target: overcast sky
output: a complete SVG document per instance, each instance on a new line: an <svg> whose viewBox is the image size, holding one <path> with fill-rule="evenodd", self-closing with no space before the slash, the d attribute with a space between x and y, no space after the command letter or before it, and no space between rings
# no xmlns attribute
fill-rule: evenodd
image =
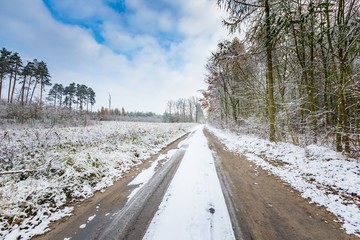
<svg viewBox="0 0 360 240"><path fill-rule="evenodd" d="M39 59L47 63L52 79L52 83L61 83L65 85L74 82L92 87L96 94L95 110L108 105L109 92L112 98L112 108L123 107L128 111L149 111L160 113L165 111L167 101L199 95L198 90L206 88L204 83L205 65L211 51L215 51L219 41L230 37L221 23L224 13L219 10L215 0L54 0L0 0L0 48L4 47L11 51L19 53L23 60Z"/></svg>

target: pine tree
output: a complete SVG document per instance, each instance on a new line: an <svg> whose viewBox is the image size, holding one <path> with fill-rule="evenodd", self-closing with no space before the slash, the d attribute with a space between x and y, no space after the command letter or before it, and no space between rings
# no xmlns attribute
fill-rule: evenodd
<svg viewBox="0 0 360 240"><path fill-rule="evenodd" d="M2 50L0 52L0 105L2 101L2 91L3 81L8 73L9 73L10 64L10 60L12 52L4 48L2 48Z"/></svg>

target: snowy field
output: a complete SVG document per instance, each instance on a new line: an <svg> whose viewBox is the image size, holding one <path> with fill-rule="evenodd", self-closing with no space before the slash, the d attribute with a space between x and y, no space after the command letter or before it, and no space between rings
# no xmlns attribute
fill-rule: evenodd
<svg viewBox="0 0 360 240"><path fill-rule="evenodd" d="M337 216L343 227L348 234L354 234L360 237L360 159L348 159L344 156L334 151L323 147L312 145L302 148L291 144L279 142L274 143L251 136L242 135L238 136L230 132L207 126L208 129L231 151L245 155L248 160L278 176L284 181L300 192L302 196L319 205L324 206L331 212Z"/></svg>
<svg viewBox="0 0 360 240"><path fill-rule="evenodd" d="M103 122L100 124L86 127L50 128L25 128L7 129L0 132L1 139L0 152L0 239L28 239L47 230L50 222L71 214L73 209L69 203L80 201L93 195L95 191L102 191L135 165L139 164L153 154L158 152L169 143L183 135L195 126L192 124L137 123L113 122Z"/></svg>

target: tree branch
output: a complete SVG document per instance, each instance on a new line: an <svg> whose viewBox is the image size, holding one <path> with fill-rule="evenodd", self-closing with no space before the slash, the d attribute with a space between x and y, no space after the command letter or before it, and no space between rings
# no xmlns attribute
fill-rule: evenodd
<svg viewBox="0 0 360 240"><path fill-rule="evenodd" d="M249 3L247 3L237 0L233 0L235 3L245 5L245 6L256 7L261 8L259 7L263 7L265 6L253 4Z"/></svg>

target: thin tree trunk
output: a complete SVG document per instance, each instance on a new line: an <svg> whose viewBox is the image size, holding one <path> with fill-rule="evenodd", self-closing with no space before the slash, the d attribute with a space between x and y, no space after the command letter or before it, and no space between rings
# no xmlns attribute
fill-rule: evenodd
<svg viewBox="0 0 360 240"><path fill-rule="evenodd" d="M4 75L1 74L0 77L0 105L2 102L2 86Z"/></svg>
<svg viewBox="0 0 360 240"><path fill-rule="evenodd" d="M310 79L308 87L310 106L312 127L313 141L315 144L317 141L317 127L316 106L316 100L314 94L315 77L314 76L314 40L313 42L314 36L314 30L312 29L315 23L313 22L313 18L312 16L311 22L311 26L310 41L309 45L310 49L310 60L309 75Z"/></svg>
<svg viewBox="0 0 360 240"><path fill-rule="evenodd" d="M21 90L21 105L24 105L24 98L25 90L26 80L26 76L25 74L24 78Z"/></svg>
<svg viewBox="0 0 360 240"><path fill-rule="evenodd" d="M32 92L29 103L30 105L32 102L33 96L37 86L38 82L37 78L36 80L35 78L35 82Z"/></svg>
<svg viewBox="0 0 360 240"><path fill-rule="evenodd" d="M14 102L13 101L14 94L15 90L15 86L16 86L17 79L18 65L16 65L15 70L14 80L11 94L10 103Z"/></svg>
<svg viewBox="0 0 360 240"><path fill-rule="evenodd" d="M29 93L30 92L31 80L32 77L30 76L28 83L28 85L26 97L26 105L28 103Z"/></svg>
<svg viewBox="0 0 360 240"><path fill-rule="evenodd" d="M40 108L42 105L43 91L43 86L44 86L40 81Z"/></svg>
<svg viewBox="0 0 360 240"><path fill-rule="evenodd" d="M10 103L10 95L12 84L13 72L12 70L10 76L9 81L8 94L7 99L8 97L7 102L8 103Z"/></svg>
<svg viewBox="0 0 360 240"><path fill-rule="evenodd" d="M342 117L342 124L343 138L342 138L344 145L344 149L346 153L350 153L350 148L349 127L349 123L347 105L346 90L345 88L347 80L347 76L346 67L345 65L342 61L340 64L340 83L339 88L340 98L341 100L339 106L340 104L340 109ZM343 56L342 55L342 49L339 49L339 57Z"/></svg>
<svg viewBox="0 0 360 240"><path fill-rule="evenodd" d="M326 55L324 47L323 47L321 43L321 53L323 69L324 81L324 88L323 99L325 111L325 124L327 129L330 125L331 126L330 116L329 111L330 113L330 107L328 94L329 84L329 78L330 80L329 71L329 67L327 55Z"/></svg>

